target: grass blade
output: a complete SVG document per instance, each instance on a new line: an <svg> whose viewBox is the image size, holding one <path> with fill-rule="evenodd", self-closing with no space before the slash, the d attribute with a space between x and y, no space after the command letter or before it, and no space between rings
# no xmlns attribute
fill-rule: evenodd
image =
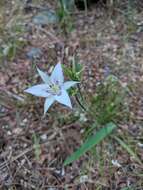
<svg viewBox="0 0 143 190"><path fill-rule="evenodd" d="M110 134L115 127L116 129L116 125L113 123L108 123L105 127L101 129L95 134L86 140L85 143L82 144L80 148L76 151L69 157L65 160L64 165L65 166L71 163L79 158L86 152L92 148L94 146L104 139L104 138Z"/></svg>
<svg viewBox="0 0 143 190"><path fill-rule="evenodd" d="M127 151L133 158L134 156L134 158L138 163L142 165L142 162L141 161L135 153L124 141L119 138L115 136L116 137L112 137Z"/></svg>

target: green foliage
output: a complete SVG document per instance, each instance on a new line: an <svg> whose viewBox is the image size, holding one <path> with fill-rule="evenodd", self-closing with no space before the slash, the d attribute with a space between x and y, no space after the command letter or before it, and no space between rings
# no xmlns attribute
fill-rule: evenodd
<svg viewBox="0 0 143 190"><path fill-rule="evenodd" d="M124 121L126 118L126 113L128 106L127 107L125 98L127 94L126 93L126 89L118 79L118 78L112 75L109 75L105 80L98 85L96 90L96 94L92 99L90 108L89 106L90 119L92 122L95 121L94 124L91 124L91 127L88 127L84 134L87 140L81 146L81 147L68 158L67 159L64 164L66 165L72 162L77 159L81 156L87 151L89 150L95 145L101 142L104 138L108 136L116 126L114 123L116 123L120 121ZM73 61L73 69L66 70L67 75L71 78L75 80L79 79L76 75L77 71L83 70L79 67L75 66L76 61ZM99 129L99 130L95 135L95 130L96 130ZM105 126L107 127L102 128L100 127Z"/></svg>
<svg viewBox="0 0 143 190"><path fill-rule="evenodd" d="M127 11L124 13L126 21L127 27L128 32L130 33L135 32L137 28L137 24L135 20L136 11L135 2L134 0L128 0L127 7Z"/></svg>
<svg viewBox="0 0 143 190"><path fill-rule="evenodd" d="M68 12L73 10L74 8L74 0L60 0L60 3L65 12Z"/></svg>
<svg viewBox="0 0 143 190"><path fill-rule="evenodd" d="M122 140L119 138L115 136L114 139L127 151L138 163L142 165L142 163L136 154L131 148L131 147Z"/></svg>
<svg viewBox="0 0 143 190"><path fill-rule="evenodd" d="M72 0L60 0L59 3L59 4L57 12L59 18L60 26L65 33L66 34L72 30L73 28L72 17L71 19L70 11L73 10L74 5L74 1Z"/></svg>
<svg viewBox="0 0 143 190"><path fill-rule="evenodd" d="M62 64L65 75L66 76L71 80L74 81L79 81L80 83L82 75L83 67L78 61L77 57L75 56L73 56L71 60L71 67L67 67L63 65ZM73 89L72 87L69 91L70 95L76 95L79 91L80 90L78 85L78 89Z"/></svg>
<svg viewBox="0 0 143 190"><path fill-rule="evenodd" d="M40 141L39 136L38 138L34 132L33 137L33 147L35 156L37 161L40 160L41 149L40 146Z"/></svg>
<svg viewBox="0 0 143 190"><path fill-rule="evenodd" d="M12 37L9 41L10 42L4 42L4 40L0 50L0 58L6 58L10 60L13 60L15 58L16 54L17 51L21 49L22 49L22 48L25 44L26 42L25 41L20 39L16 39Z"/></svg>
<svg viewBox="0 0 143 190"><path fill-rule="evenodd" d="M96 118L97 123L101 125L105 125L107 123L111 122L111 121L116 123L116 122L125 120L127 117L127 108L128 108L125 101L126 93L126 89L122 87L122 85L118 79L115 76L111 75L107 77L106 80L97 86L96 93L93 97L91 101L91 104L90 109L93 116L94 117Z"/></svg>
<svg viewBox="0 0 143 190"><path fill-rule="evenodd" d="M76 56L73 56L71 60L71 65L70 63L71 67L67 67L63 65L63 68L66 76L70 78L71 80L76 81L81 81L82 74L83 68L83 67L79 62Z"/></svg>
<svg viewBox="0 0 143 190"><path fill-rule="evenodd" d="M26 32L24 24L25 23L21 10L21 3L20 5L17 1L14 3L14 7L11 11L11 17L6 20L6 19L3 18L6 17L5 12L3 12L2 17L2 24L0 21L0 45L1 43L0 52L0 59L1 59L5 58L9 60L13 60L15 58L16 54L17 51L23 48L23 47L26 43L26 40L23 38L22 37L25 32Z"/></svg>
<svg viewBox="0 0 143 190"><path fill-rule="evenodd" d="M22 48L24 46L25 42L19 39L13 39L15 38L11 39L10 40L10 41L6 43L3 42L3 47L2 45L0 57L4 57L10 59L8 60L13 60L15 58L17 50Z"/></svg>
<svg viewBox="0 0 143 190"><path fill-rule="evenodd" d="M82 144L81 147L68 158L65 160L64 164L65 166L80 158L80 157L94 146L98 144L113 131L114 128L115 130L116 126L114 123L108 123L105 127L101 129L96 133L88 138L85 142L85 143Z"/></svg>

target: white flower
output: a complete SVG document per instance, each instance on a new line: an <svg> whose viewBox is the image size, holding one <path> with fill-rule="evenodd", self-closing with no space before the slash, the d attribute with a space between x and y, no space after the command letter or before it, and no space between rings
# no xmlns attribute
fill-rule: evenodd
<svg viewBox="0 0 143 190"><path fill-rule="evenodd" d="M36 85L29 88L24 91L26 92L36 96L44 97L46 98L44 106L44 114L48 111L49 107L55 102L53 101L58 101L58 102L71 108L72 108L71 102L68 94L66 90L78 83L80 83L75 81L70 81L64 82L64 78L62 68L60 63L58 63L55 67L51 75L52 76L49 76L45 73L39 69L37 67L37 70L42 79L44 83L42 84Z"/></svg>
<svg viewBox="0 0 143 190"><path fill-rule="evenodd" d="M114 166L118 167L122 167L120 163L119 164L118 160L113 160L111 161Z"/></svg>
<svg viewBox="0 0 143 190"><path fill-rule="evenodd" d="M81 176L80 177L80 183L84 183L89 181L89 179L88 175L83 175Z"/></svg>

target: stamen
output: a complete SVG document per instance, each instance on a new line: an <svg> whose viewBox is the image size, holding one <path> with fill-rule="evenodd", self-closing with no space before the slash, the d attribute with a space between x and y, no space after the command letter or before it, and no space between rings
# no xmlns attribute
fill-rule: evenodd
<svg viewBox="0 0 143 190"><path fill-rule="evenodd" d="M61 93L61 89L59 85L55 83L58 83L58 81L54 81L56 82L53 84L52 83L50 84L49 85L46 90L46 92L50 93L52 95L60 95Z"/></svg>

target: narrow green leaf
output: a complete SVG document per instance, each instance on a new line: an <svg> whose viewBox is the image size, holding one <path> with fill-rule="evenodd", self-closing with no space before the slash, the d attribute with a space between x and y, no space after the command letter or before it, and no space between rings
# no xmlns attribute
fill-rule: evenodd
<svg viewBox="0 0 143 190"><path fill-rule="evenodd" d="M32 137L33 137L33 144L34 142L33 146L34 152L36 159L36 160L40 160L41 151L40 142L39 144L39 139L36 135L35 132Z"/></svg>
<svg viewBox="0 0 143 190"><path fill-rule="evenodd" d="M104 138L110 134L115 127L116 129L116 125L113 123L109 123L103 128L99 130L101 131L99 131L95 134L86 140L85 143L82 144L80 148L69 157L65 160L64 165L65 166L71 163L76 160L80 157L86 152L92 148L94 146L104 139Z"/></svg>
<svg viewBox="0 0 143 190"><path fill-rule="evenodd" d="M74 0L62 0L61 3L65 11L72 11L74 8Z"/></svg>
<svg viewBox="0 0 143 190"><path fill-rule="evenodd" d="M141 160L140 160L133 150L123 141L119 138L115 136L114 135L114 139L127 151L132 157L135 157L133 158L137 160L136 161L140 164L142 164Z"/></svg>

